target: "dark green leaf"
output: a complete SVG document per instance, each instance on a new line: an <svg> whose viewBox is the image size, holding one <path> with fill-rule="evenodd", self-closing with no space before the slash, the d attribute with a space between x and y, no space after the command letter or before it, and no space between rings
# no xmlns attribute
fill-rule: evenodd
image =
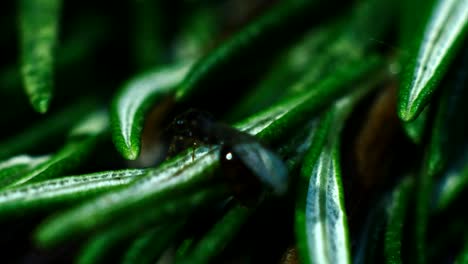
<svg viewBox="0 0 468 264"><path fill-rule="evenodd" d="M254 210L238 205L227 212L207 233L195 244L193 249L177 263L197 263L195 264L207 263L214 259L218 255L220 254L227 245L234 237L239 230L253 211Z"/></svg>
<svg viewBox="0 0 468 264"><path fill-rule="evenodd" d="M388 213L388 221L385 236L385 255L386 263L393 264L402 263L402 247L404 222L409 204L413 186L413 179L408 177L402 180L393 192L389 200L387 211Z"/></svg>
<svg viewBox="0 0 468 264"><path fill-rule="evenodd" d="M167 247L171 245L174 240L176 235L181 231L182 227L182 223L170 223L170 224L155 228L149 230L143 233L137 238L133 241L129 248L126 252L123 258L122 263L127 264L139 263L140 264L149 264L154 263Z"/></svg>
<svg viewBox="0 0 468 264"><path fill-rule="evenodd" d="M21 40L22 64L22 73L24 85L29 98L35 110L41 113L45 113L48 109L52 95L55 47L58 39L58 28L61 5L61 0L21 0L19 6L20 10Z"/></svg>

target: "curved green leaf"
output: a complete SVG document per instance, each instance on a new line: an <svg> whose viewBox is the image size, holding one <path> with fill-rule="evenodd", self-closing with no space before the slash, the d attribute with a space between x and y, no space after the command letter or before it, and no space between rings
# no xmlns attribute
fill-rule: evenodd
<svg viewBox="0 0 468 264"><path fill-rule="evenodd" d="M464 264L468 263L468 241L465 241L465 242L461 251L457 257L455 259L454 264Z"/></svg>
<svg viewBox="0 0 468 264"><path fill-rule="evenodd" d="M443 173L436 190L438 196L436 204L436 209L441 210L448 206L460 193L467 184L465 168L468 160L467 157L468 141L466 137L466 131L468 131L468 124L460 121L465 119L465 115L468 110L467 104L465 102L468 97L468 92L465 85L468 80L468 49L460 57L459 63L455 63L452 71L447 76L443 83L444 87L442 93L438 106L432 130L431 139L429 143L427 163L427 174L434 175Z"/></svg>
<svg viewBox="0 0 468 264"><path fill-rule="evenodd" d="M459 0L437 0L434 5L432 11L425 24L424 31L420 34L416 34L412 40L419 44L413 49L408 63L403 64L407 65L406 72L403 76L402 81L402 87L400 91L398 105L398 113L400 118L405 121L410 121L415 119L428 103L438 84L447 70L450 63L454 57L466 34L468 26L468 5L467 1ZM424 4L430 4L430 1Z"/></svg>
<svg viewBox="0 0 468 264"><path fill-rule="evenodd" d="M468 187L468 166L464 165L456 166L450 167L445 173L440 181L439 186L437 186L438 196L436 207L437 210L443 210L449 206L455 199L461 195L463 191ZM461 159L463 160L461 164L468 164L468 153L462 156Z"/></svg>
<svg viewBox="0 0 468 264"><path fill-rule="evenodd" d="M183 61L192 58L197 58L208 50L212 46L216 36L218 35L221 29L220 23L218 20L218 14L216 14L217 9L206 7L201 7L201 8L194 10L192 14L186 18L186 20L182 22L183 24L181 31L177 35L174 42L174 57L175 61Z"/></svg>
<svg viewBox="0 0 468 264"><path fill-rule="evenodd" d="M174 220L166 220L170 217L184 217L196 210L202 205L206 205L210 201L217 199L222 195L225 195L225 189L217 187L211 188L205 188L194 193L189 193L185 196L170 200L168 200L156 207L139 213L136 217L128 216L120 218L113 225L98 233L88 242L82 250L77 262L82 263L100 263L110 254L114 254L114 249L121 244L127 242L129 238L134 238L140 233L145 231L147 228L159 223L175 225L176 228L180 223L174 223ZM162 245L163 249L166 245Z"/></svg>
<svg viewBox="0 0 468 264"><path fill-rule="evenodd" d="M459 121L465 119L465 114L468 108L465 101L468 96L468 91L465 86L468 77L467 73L468 69L468 48L454 65L454 70L449 73L443 83L444 87L443 93L440 100L432 130L431 138L426 151L426 155L420 172L416 200L415 221L414 235L416 250L416 258L419 263L425 263L426 241L427 232L429 217L429 213L432 208L432 197L434 185L434 177L450 165L447 175L450 176L453 171L461 171L461 169L466 163L466 150L468 147L468 142L466 138L466 132L468 128L468 123ZM454 191L453 195L454 197L458 194Z"/></svg>
<svg viewBox="0 0 468 264"><path fill-rule="evenodd" d="M372 263L376 263L379 252L378 250L379 242L381 242L382 235L388 215L387 216L385 205L386 207L386 202L384 199L380 199L371 205L370 211L363 225L358 241L355 246L356 250L353 257L353 263L358 264Z"/></svg>
<svg viewBox="0 0 468 264"><path fill-rule="evenodd" d="M428 172L433 175L439 173L446 165L448 161L453 163L461 155L463 155L464 149L468 142L466 138L466 132L468 129L468 123L459 121L465 119L465 115L468 110L467 104L464 102L468 97L468 92L465 85L468 80L468 48L460 56L458 61L454 65L453 70L447 76L443 83L444 87L441 96L432 130L431 140L429 145Z"/></svg>
<svg viewBox="0 0 468 264"><path fill-rule="evenodd" d="M393 192L389 201L387 209L388 217L388 221L385 236L385 255L386 263L393 264L402 263L402 257L401 253L402 249L403 232L404 222L409 204L413 186L413 179L408 177L402 180Z"/></svg>
<svg viewBox="0 0 468 264"><path fill-rule="evenodd" d="M22 72L23 80L26 92L35 110L41 113L45 113L49 106L52 95L54 59L54 54L58 36L58 30L59 18L61 7L61 0L21 0L20 3L21 46L22 58Z"/></svg>
<svg viewBox="0 0 468 264"><path fill-rule="evenodd" d="M106 191L111 190L129 183L137 177L147 172L141 169L127 169L129 170L99 172L90 174L75 176L71 176L34 183L19 186L0 191L0 218L12 214L18 214L22 215L28 212L43 209L49 209L61 205L67 204L84 200ZM42 157L39 162L43 162Z"/></svg>
<svg viewBox="0 0 468 264"><path fill-rule="evenodd" d="M143 128L145 116L156 103L164 100L171 100L170 95L175 92L175 89L190 68L191 64L187 62L165 67L161 67L143 74L137 77L125 84L113 101L111 115L113 140L119 152L127 159L133 160L137 158L140 152L141 146L141 133Z"/></svg>
<svg viewBox="0 0 468 264"><path fill-rule="evenodd" d="M227 117L228 120L235 120L254 113L266 108L270 105L280 100L286 91L285 87L290 88L292 84L301 78L315 64L315 60L322 54L328 54L323 52L329 44L331 38L335 37L336 33L341 29L342 24L335 22L313 30L309 32L297 43L292 46L277 59L273 66L257 85L244 96L234 110L229 113Z"/></svg>

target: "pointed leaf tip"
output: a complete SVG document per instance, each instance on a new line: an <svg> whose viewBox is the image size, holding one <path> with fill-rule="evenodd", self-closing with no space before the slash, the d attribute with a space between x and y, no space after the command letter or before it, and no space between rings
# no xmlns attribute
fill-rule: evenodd
<svg viewBox="0 0 468 264"><path fill-rule="evenodd" d="M136 160L139 155L140 149L138 146L128 146L128 150L123 153L125 158L125 159L130 160Z"/></svg>
<svg viewBox="0 0 468 264"><path fill-rule="evenodd" d="M47 112L50 104L51 98L49 95L37 95L39 96L32 97L30 101L34 109L35 110L40 113L43 114Z"/></svg>
<svg viewBox="0 0 468 264"><path fill-rule="evenodd" d="M398 114L401 119L405 121L411 121L415 119L429 102L434 93L459 49L463 44L463 40L466 34L468 27L468 1L448 0L450 1L436 0L425 21L421 33L415 33L413 37L408 38L410 43L417 43L416 45L410 44L403 45L413 46L411 54L406 61L406 72L402 79L402 87L398 104ZM411 27L412 28L407 30L413 32L419 29Z"/></svg>

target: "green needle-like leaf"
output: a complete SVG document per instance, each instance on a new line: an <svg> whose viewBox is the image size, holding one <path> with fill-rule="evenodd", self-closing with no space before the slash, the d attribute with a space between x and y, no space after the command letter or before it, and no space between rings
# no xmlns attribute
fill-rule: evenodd
<svg viewBox="0 0 468 264"><path fill-rule="evenodd" d="M468 2L463 0L436 0L430 15L425 22L424 30L419 34L414 34L414 38L411 41L417 44L410 50L411 54L406 65L401 87L398 104L398 113L401 119L405 121L410 121L415 119L428 103L437 86L447 70L450 63L454 57L466 34L468 26ZM422 2L426 5L432 1Z"/></svg>
<svg viewBox="0 0 468 264"><path fill-rule="evenodd" d="M0 143L0 159L4 159L21 153L26 153L32 150L37 150L48 145L53 144L53 140L61 140L66 137L66 132L88 114L90 109L96 108L96 102L92 100L85 100L71 105L63 110L38 123L34 124L26 130Z"/></svg>
<svg viewBox="0 0 468 264"><path fill-rule="evenodd" d="M170 100L166 103L172 103L171 94L175 93L175 89L185 76L190 68L191 63L180 63L178 64L165 67L161 67L143 74L129 81L120 91L113 102L111 115L113 139L118 151L127 159L133 160L137 158L140 152L141 146L141 134L143 127L145 117L153 106L157 103L164 103L163 100Z"/></svg>
<svg viewBox="0 0 468 264"><path fill-rule="evenodd" d="M22 215L28 212L37 210L54 208L60 205L70 204L85 200L104 192L129 183L137 177L145 173L145 170L139 169L127 169L129 170L99 172L90 174L75 176L70 176L23 185L0 191L0 217L5 217L5 215L16 214Z"/></svg>
<svg viewBox="0 0 468 264"><path fill-rule="evenodd" d="M303 259L308 263L350 263L350 255L346 219L340 175L338 155L338 144L331 150L327 145L320 155L311 173L311 177L307 199L307 205L305 209L305 230L307 233L307 257Z"/></svg>
<svg viewBox="0 0 468 264"><path fill-rule="evenodd" d="M45 113L48 109L52 95L55 48L58 37L58 28L61 6L61 0L21 0L19 7L20 11L21 39L22 65L22 73L24 85L27 94L35 110L41 113Z"/></svg>
<svg viewBox="0 0 468 264"><path fill-rule="evenodd" d="M171 245L177 235L182 229L182 223L170 223L170 224L148 230L143 233L137 238L135 239L126 252L122 260L122 263L127 264L139 263L140 264L149 264L154 263L167 247Z"/></svg>
<svg viewBox="0 0 468 264"><path fill-rule="evenodd" d="M129 216L117 219L113 225L106 229L96 234L84 247L79 257L78 263L100 263L111 254L115 254L114 249L121 244L126 242L129 238L133 238L145 231L149 227L161 223L165 225L169 223L177 227L181 223L174 223L174 221L168 220L172 217L185 217L203 205L210 204L208 203L225 195L225 189L216 187L198 190L194 193L187 193L187 195L166 201L158 206L155 206L150 210L140 212L135 217ZM161 245L163 249L166 245Z"/></svg>
<svg viewBox="0 0 468 264"><path fill-rule="evenodd" d="M193 249L186 254L178 263L194 263L198 264L207 263L221 253L227 245L234 237L253 211L253 210L240 205L237 205L226 213L212 228L208 233L203 236L199 242L195 244Z"/></svg>
<svg viewBox="0 0 468 264"><path fill-rule="evenodd" d="M388 221L385 236L385 255L386 263L391 264L395 264L402 263L402 253L401 255L402 248L403 232L404 222L409 204L413 186L413 179L408 177L407 177L397 186L390 197L387 209L388 217Z"/></svg>
<svg viewBox="0 0 468 264"><path fill-rule="evenodd" d="M18 175L24 174L33 169L39 165L46 162L50 157L48 156L35 157L31 157L26 155L22 155L20 156L16 156L4 161L0 163L0 186L6 185L10 180L12 178L18 177Z"/></svg>

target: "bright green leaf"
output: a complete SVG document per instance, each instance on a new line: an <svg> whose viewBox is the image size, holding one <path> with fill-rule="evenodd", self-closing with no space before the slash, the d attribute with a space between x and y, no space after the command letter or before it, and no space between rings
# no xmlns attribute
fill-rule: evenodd
<svg viewBox="0 0 468 264"><path fill-rule="evenodd" d="M447 70L450 63L454 57L466 34L468 26L468 2L463 0L437 0L434 4L431 12L425 23L424 30L419 34L414 34L412 41L418 43L411 52L409 62L405 63L405 72L403 75L398 104L398 113L401 119L405 121L410 121L415 119L427 104ZM424 5L431 4L431 1L426 2L422 1Z"/></svg>
<svg viewBox="0 0 468 264"><path fill-rule="evenodd" d="M114 100L112 106L111 119L112 117L112 132L113 140L119 152L127 159L133 160L137 158L141 149L141 135L146 115L156 103L164 103L164 100L173 100L171 94L175 93L175 89L184 77L190 68L191 63L181 63L165 67L160 67L136 77L124 85Z"/></svg>
<svg viewBox="0 0 468 264"><path fill-rule="evenodd" d="M414 181L408 177L403 179L392 193L388 203L387 211L388 215L388 221L385 236L385 255L386 263L393 264L402 263L402 247L404 222L408 209Z"/></svg>
<svg viewBox="0 0 468 264"><path fill-rule="evenodd" d="M61 178L43 181L30 184L26 184L0 191L0 215L3 217L10 214L25 214L30 211L53 208L59 205L70 204L74 202L78 202L106 191L111 190L129 183L137 177L145 173L145 170L139 169L127 169L129 170L99 172L85 175L61 177ZM11 162L20 158L23 160L27 157L22 156L9 160ZM43 158L39 158L38 162L43 163Z"/></svg>

